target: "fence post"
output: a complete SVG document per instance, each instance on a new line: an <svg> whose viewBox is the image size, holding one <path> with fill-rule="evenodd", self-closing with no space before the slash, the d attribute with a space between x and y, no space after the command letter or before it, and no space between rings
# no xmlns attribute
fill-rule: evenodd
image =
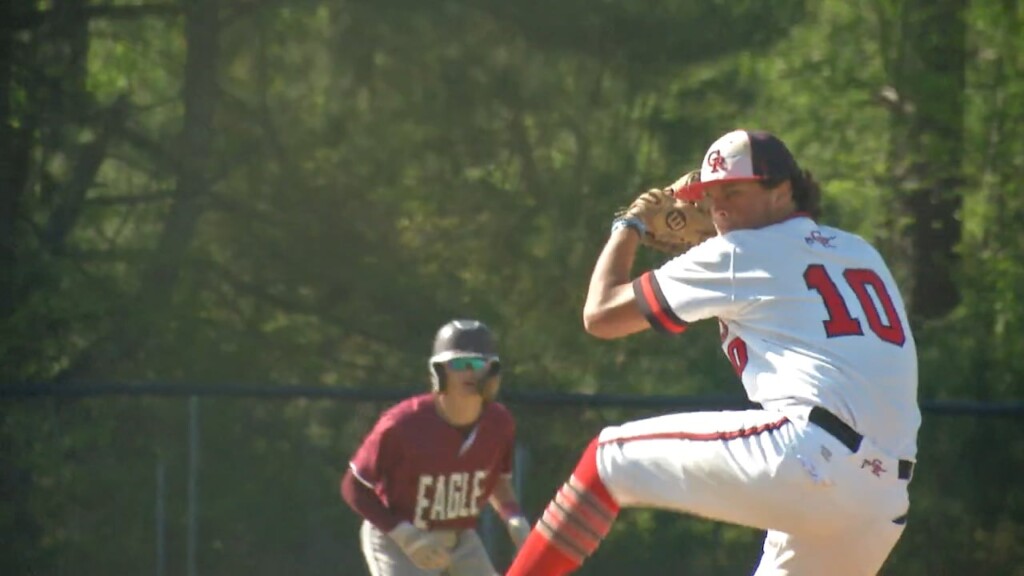
<svg viewBox="0 0 1024 576"><path fill-rule="evenodd" d="M164 576L166 572L166 511L165 507L166 497L166 491L165 464L162 457L158 457L156 468L155 520L156 558L156 576Z"/></svg>
<svg viewBox="0 0 1024 576"><path fill-rule="evenodd" d="M187 515L186 576L197 576L198 504L198 478L200 439L199 401L197 396L191 396L188 405L188 454Z"/></svg>
<svg viewBox="0 0 1024 576"><path fill-rule="evenodd" d="M513 485L517 500L522 505L524 501L525 481L530 454L528 448L518 440L515 444L514 453Z"/></svg>

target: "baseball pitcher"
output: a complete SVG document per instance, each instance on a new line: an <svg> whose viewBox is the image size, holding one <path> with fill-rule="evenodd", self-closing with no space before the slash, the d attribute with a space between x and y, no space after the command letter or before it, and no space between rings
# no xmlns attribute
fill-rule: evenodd
<svg viewBox="0 0 1024 576"><path fill-rule="evenodd" d="M486 325L474 320L453 320L438 330L429 362L431 392L409 398L384 412L352 458L341 483L341 496L364 520L360 532L361 545L371 576L492 576L497 574L475 529L482 507L489 502L503 519L515 545L521 545L529 531L529 524L521 513L511 484L514 420L506 408L494 400L500 385L500 362L493 335Z"/></svg>
<svg viewBox="0 0 1024 576"><path fill-rule="evenodd" d="M916 398L918 373L915 344L897 285L879 253L859 236L817 223L821 192L808 171L801 169L783 142L769 133L736 130L721 137L708 148L701 167L666 189L646 192L614 220L610 236L595 265L584 310L586 331L602 339L620 338L652 328L671 337L685 332L690 323L713 318L719 322L723 350L758 410L673 414L604 428L590 444L568 481L560 488L508 571L509 576L550 576L572 573L598 546L622 507L648 507L672 510L768 531L756 575L876 575L904 530L909 507L908 485L914 471L920 415ZM640 243L679 254L657 269L631 277L635 251ZM709 218L716 236L706 229Z"/></svg>

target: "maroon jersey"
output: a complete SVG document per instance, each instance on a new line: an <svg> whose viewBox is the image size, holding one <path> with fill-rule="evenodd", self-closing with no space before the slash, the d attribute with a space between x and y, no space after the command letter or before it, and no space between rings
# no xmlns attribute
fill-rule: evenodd
<svg viewBox="0 0 1024 576"><path fill-rule="evenodd" d="M423 529L464 529L473 528L500 475L511 473L514 442L514 421L507 408L495 402L486 403L474 429L467 436L441 418L436 409L432 394L422 394L405 400L383 413L350 462L350 466L358 479L371 488L393 513Z"/></svg>

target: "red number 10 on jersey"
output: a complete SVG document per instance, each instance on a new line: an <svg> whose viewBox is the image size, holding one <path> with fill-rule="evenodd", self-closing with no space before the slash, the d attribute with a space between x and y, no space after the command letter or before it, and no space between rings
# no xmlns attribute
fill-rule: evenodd
<svg viewBox="0 0 1024 576"><path fill-rule="evenodd" d="M905 331L894 304L883 281L874 270L858 268L848 268L843 271L842 276L856 296L871 331L881 340L901 347L906 341ZM839 291L835 283L823 265L813 264L805 268L804 277L807 287L818 292L821 297L829 315L829 319L822 322L828 338L864 334L860 320L852 316L849 308ZM869 292L874 292L877 303ZM880 303L882 310L877 309Z"/></svg>
<svg viewBox="0 0 1024 576"><path fill-rule="evenodd" d="M882 341L902 347L906 340L906 333L887 288L877 273L870 269L850 268L843 271L843 278L855 294L871 331ZM819 264L812 264L806 268L803 276L808 289L817 291L821 297L828 313L829 319L822 321L827 337L860 336L864 334L860 320L851 314L849 307L825 267ZM737 336L727 344L727 355L736 373L741 376L748 361L746 342ZM873 292L882 308L880 312L869 291Z"/></svg>

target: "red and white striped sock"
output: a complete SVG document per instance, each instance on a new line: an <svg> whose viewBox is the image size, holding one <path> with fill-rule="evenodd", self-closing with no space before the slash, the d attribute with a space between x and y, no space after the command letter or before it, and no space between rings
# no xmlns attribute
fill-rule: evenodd
<svg viewBox="0 0 1024 576"><path fill-rule="evenodd" d="M561 576L577 569L597 548L610 529L620 508L599 477L596 465L597 442L595 438L587 448L570 478L559 490L532 531L505 576Z"/></svg>

